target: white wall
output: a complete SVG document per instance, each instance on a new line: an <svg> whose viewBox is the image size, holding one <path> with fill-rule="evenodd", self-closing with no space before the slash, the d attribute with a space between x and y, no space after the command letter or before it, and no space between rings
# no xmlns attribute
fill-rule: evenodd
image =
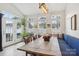
<svg viewBox="0 0 79 59"><path fill-rule="evenodd" d="M79 2L78 4L76 3L74 4L67 4L66 15L66 33L75 37L79 38ZM77 16L77 30L71 30L71 18L75 13Z"/></svg>

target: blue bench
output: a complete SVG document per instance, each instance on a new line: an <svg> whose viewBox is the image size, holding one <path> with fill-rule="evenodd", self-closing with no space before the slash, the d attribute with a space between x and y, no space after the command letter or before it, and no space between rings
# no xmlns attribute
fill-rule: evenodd
<svg viewBox="0 0 79 59"><path fill-rule="evenodd" d="M69 50L73 50L76 55L79 56L79 38L74 37L66 34L64 34L64 40L72 49Z"/></svg>
<svg viewBox="0 0 79 59"><path fill-rule="evenodd" d="M72 53L74 54L70 53L74 51L70 50L73 49L62 39L58 39L59 44L62 56L73 56L77 54Z"/></svg>

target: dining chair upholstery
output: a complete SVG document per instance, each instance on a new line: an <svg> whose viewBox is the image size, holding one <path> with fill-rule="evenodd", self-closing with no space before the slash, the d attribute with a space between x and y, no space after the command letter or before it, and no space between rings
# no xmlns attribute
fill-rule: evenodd
<svg viewBox="0 0 79 59"><path fill-rule="evenodd" d="M37 39L37 35L34 35L32 36L34 41L35 40Z"/></svg>
<svg viewBox="0 0 79 59"><path fill-rule="evenodd" d="M30 36L28 37L24 37L24 41L26 45L27 44L32 41L32 37Z"/></svg>
<svg viewBox="0 0 79 59"><path fill-rule="evenodd" d="M42 37L40 36L42 35L38 35L38 38Z"/></svg>

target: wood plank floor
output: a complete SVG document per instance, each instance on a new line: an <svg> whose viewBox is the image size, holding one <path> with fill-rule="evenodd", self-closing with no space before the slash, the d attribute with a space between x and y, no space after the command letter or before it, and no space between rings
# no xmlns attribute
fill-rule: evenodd
<svg viewBox="0 0 79 59"><path fill-rule="evenodd" d="M17 44L16 44L3 49L3 50L4 51L0 52L0 56L25 56L25 52L17 50L17 48L22 47L20 46L24 45L24 42L22 42Z"/></svg>

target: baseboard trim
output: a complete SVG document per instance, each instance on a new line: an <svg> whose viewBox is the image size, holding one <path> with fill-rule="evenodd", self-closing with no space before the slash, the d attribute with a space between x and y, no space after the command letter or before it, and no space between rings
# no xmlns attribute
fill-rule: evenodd
<svg viewBox="0 0 79 59"><path fill-rule="evenodd" d="M6 48L19 43L24 41L20 41L15 43L14 43L4 47L2 48Z"/></svg>

